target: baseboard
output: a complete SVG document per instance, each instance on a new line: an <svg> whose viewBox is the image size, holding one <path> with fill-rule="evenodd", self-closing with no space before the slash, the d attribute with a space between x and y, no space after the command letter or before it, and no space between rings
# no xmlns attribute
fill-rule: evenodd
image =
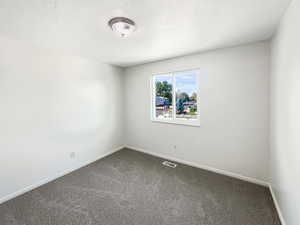
<svg viewBox="0 0 300 225"><path fill-rule="evenodd" d="M271 193L271 195L273 199L274 204L280 219L282 225L286 225L286 223L283 216L282 212L279 206L279 204L276 197L271 184L269 184L269 189Z"/></svg>
<svg viewBox="0 0 300 225"><path fill-rule="evenodd" d="M13 193L7 195L1 198L0 199L0 204L1 204L16 197L21 195L32 190L50 182L59 178L72 172L90 164L96 161L114 153L124 148L125 146L123 145L119 147L108 152L103 154L95 159L87 161L79 166L75 167L72 168L55 175L50 177L45 178L41 180L40 181L28 186Z"/></svg>
<svg viewBox="0 0 300 225"><path fill-rule="evenodd" d="M148 150L143 149L128 145L125 145L126 148L134 150L141 152L158 157L166 159L183 164L202 169L220 174L238 179L252 183L267 187L269 187L269 186L268 182L264 181L254 178L249 177L235 173L231 172L205 165L201 165L196 163L176 158L161 154L152 152Z"/></svg>
<svg viewBox="0 0 300 225"><path fill-rule="evenodd" d="M227 176L228 176L256 184L264 186L269 188L271 195L271 196L273 200L282 225L286 225L282 212L280 208L274 192L270 183L257 179L238 174L223 170L204 165L200 165L196 163L187 161L157 153L152 152L148 150L143 149L128 145L125 145L125 148L131 149L137 151L147 154L162 158L172 161L187 165L198 168L213 172Z"/></svg>
<svg viewBox="0 0 300 225"><path fill-rule="evenodd" d="M124 148L127 148L147 154L166 159L183 164L210 171L242 180L260 185L268 187L269 189L282 225L286 225L282 212L280 208L271 184L267 183L267 182L245 176L227 171L219 169L204 165L199 165L199 164L183 160L157 153L154 153L141 148L134 147L129 145L123 145L100 156L95 159L88 161L77 167L72 168L56 175L44 179L38 182L24 188L13 193L9 194L5 196L0 199L0 204L12 199L23 194L41 186L59 178L81 168L116 152Z"/></svg>

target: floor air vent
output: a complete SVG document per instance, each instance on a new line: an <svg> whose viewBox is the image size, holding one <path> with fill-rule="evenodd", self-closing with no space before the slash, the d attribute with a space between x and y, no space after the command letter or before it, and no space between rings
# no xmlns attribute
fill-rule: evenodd
<svg viewBox="0 0 300 225"><path fill-rule="evenodd" d="M167 161L164 161L162 164L165 166L173 168L176 168L177 166L177 164Z"/></svg>

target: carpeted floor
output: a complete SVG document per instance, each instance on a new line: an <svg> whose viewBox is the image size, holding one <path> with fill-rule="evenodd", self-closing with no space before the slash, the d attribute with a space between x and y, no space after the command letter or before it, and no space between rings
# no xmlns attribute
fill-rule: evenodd
<svg viewBox="0 0 300 225"><path fill-rule="evenodd" d="M115 225L280 225L270 194L267 188L192 167L181 165L174 169L162 165L162 159L127 149L124 149L107 157L21 196L0 205L0 225Z"/></svg>

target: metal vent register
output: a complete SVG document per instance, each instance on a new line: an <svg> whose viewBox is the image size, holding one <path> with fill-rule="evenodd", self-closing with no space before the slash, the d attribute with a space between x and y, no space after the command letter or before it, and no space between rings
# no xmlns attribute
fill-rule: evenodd
<svg viewBox="0 0 300 225"><path fill-rule="evenodd" d="M166 161L165 160L162 164L165 166L173 168L176 168L177 166L178 165L172 162Z"/></svg>

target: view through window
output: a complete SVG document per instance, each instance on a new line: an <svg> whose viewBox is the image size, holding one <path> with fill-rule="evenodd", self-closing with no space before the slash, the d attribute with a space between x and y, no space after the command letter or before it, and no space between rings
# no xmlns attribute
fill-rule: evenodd
<svg viewBox="0 0 300 225"><path fill-rule="evenodd" d="M155 76L155 106L156 118L163 119L171 119L173 116L173 79L172 75L162 75L160 76Z"/></svg>
<svg viewBox="0 0 300 225"><path fill-rule="evenodd" d="M171 122L177 123L177 122L185 124L188 121L189 124L191 124L199 122L199 98L198 71L185 71L183 72L178 72L160 75L155 75L153 78L153 114L154 120Z"/></svg>

